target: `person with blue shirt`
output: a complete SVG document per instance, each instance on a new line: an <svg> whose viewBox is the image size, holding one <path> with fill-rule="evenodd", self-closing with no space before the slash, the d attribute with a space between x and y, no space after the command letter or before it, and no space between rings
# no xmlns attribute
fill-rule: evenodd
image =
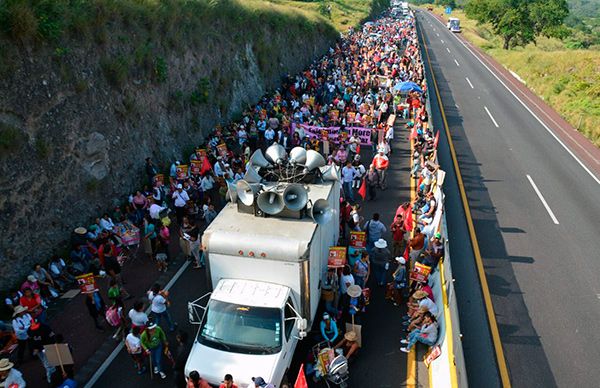
<svg viewBox="0 0 600 388"><path fill-rule="evenodd" d="M334 342L337 338L339 334L336 322L330 316L326 311L323 315L323 319L320 323L320 331L322 336L325 341L330 342Z"/></svg>

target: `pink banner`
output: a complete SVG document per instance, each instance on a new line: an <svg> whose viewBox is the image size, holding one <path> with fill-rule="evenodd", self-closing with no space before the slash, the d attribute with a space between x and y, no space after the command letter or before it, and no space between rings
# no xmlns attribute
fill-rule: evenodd
<svg viewBox="0 0 600 388"><path fill-rule="evenodd" d="M322 139L322 131L327 131L329 140L331 142L337 143L338 141L340 131L340 127L325 127L313 126L302 124L295 124L292 126L293 130L298 127L304 131L304 135L312 139L317 138ZM350 135L354 135L359 138L361 145L371 145L371 128L355 127L346 127L346 131L350 132Z"/></svg>

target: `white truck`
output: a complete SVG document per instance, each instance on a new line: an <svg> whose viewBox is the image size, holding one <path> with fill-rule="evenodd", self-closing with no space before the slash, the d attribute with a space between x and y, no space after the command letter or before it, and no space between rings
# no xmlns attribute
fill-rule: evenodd
<svg viewBox="0 0 600 388"><path fill-rule="evenodd" d="M200 325L184 370L187 376L194 369L211 384L218 386L226 373L232 374L239 387L251 386L251 377L260 376L279 387L284 382L298 341L304 337L314 321L321 295L321 282L327 271L328 249L337 243L339 235L339 183L334 181L307 185L309 202L325 199L333 211L327 222L318 224L308 217L297 219L274 217L263 218L238 211L235 203L229 203L204 232L202 242L205 249L209 278L213 291L189 304L190 321Z"/></svg>

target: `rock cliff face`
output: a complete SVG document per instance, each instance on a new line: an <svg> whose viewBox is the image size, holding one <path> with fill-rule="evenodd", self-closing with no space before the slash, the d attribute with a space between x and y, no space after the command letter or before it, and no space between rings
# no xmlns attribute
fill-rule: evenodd
<svg viewBox="0 0 600 388"><path fill-rule="evenodd" d="M253 34L245 34L246 25L239 28L211 25L200 35L189 36L182 34L180 40L167 39L150 41L143 39L123 21L109 26L105 35L90 40L74 37L51 43L0 38L0 88L0 290L14 285L38 261L46 261L52 252L66 253L70 231L76 226L89 224L92 219L142 184L144 157L152 156L160 167L192 149L215 124L226 122L269 90L277 86L283 74L297 72L330 47L336 38L336 32L326 24L271 26L267 23L253 27Z"/></svg>

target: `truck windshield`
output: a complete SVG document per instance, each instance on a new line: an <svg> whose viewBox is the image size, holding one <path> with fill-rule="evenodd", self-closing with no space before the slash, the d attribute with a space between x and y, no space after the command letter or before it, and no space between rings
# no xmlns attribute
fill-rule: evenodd
<svg viewBox="0 0 600 388"><path fill-rule="evenodd" d="M198 341L207 346L218 349L247 354L271 354L278 353L281 348L281 331L282 321L280 309L238 305L211 299L207 307L206 314L198 335Z"/></svg>
<svg viewBox="0 0 600 388"><path fill-rule="evenodd" d="M450 21L450 28L452 31L456 31L460 30L460 21L455 19L451 20Z"/></svg>

